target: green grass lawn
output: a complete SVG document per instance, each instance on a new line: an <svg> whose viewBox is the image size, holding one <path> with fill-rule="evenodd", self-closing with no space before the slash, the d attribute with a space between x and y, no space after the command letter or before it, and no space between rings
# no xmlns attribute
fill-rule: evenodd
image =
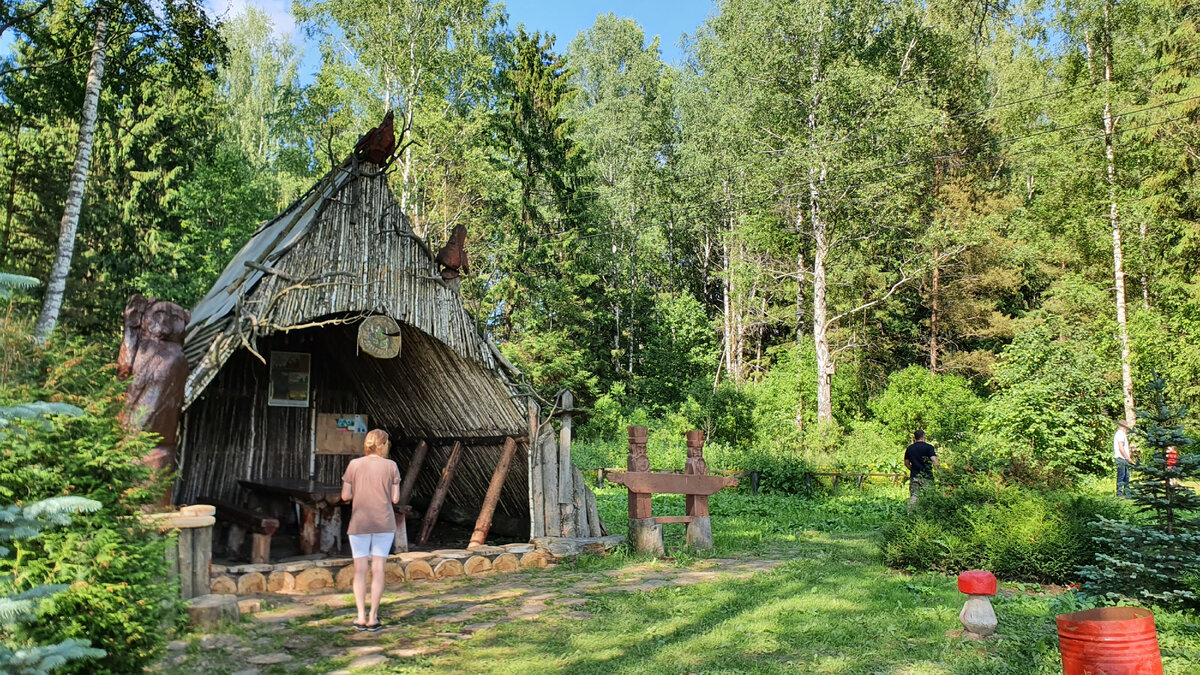
<svg viewBox="0 0 1200 675"><path fill-rule="evenodd" d="M778 570L748 578L642 592L595 594L586 603L592 619L581 621L550 613L535 621L509 622L416 660L388 664L384 672L611 673L794 672L839 673L1061 673L1053 615L1079 608L1074 593L1052 593L1032 585L1003 584L1007 596L995 599L999 637L985 642L964 641L952 633L961 626L956 616L964 600L950 575L900 573L882 566L878 551L878 529L887 519L903 512L904 488L887 486L861 491L850 489L830 499L808 500L788 496L721 493L712 500L716 556L769 556L787 560ZM1160 613L1156 619L1168 673L1200 673L1200 625L1194 616ZM608 488L599 492L604 521L619 532L624 526L624 489ZM604 559L584 559L572 567L599 571L645 562L644 558L620 555ZM656 514L682 513L682 498L655 499ZM690 565L697 559L681 554L667 564ZM683 539L680 531L668 535L668 546Z"/></svg>

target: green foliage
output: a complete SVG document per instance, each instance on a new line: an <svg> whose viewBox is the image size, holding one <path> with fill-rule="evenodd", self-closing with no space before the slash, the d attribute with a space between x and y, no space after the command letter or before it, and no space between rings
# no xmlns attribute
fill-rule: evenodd
<svg viewBox="0 0 1200 675"><path fill-rule="evenodd" d="M935 445L948 448L963 447L973 442L971 436L977 427L978 418L982 411L983 403L971 389L964 377L950 374L934 374L924 367L914 365L889 375L886 390L871 403L871 409L881 422L886 425L892 440L897 445L911 442L913 431L923 429Z"/></svg>
<svg viewBox="0 0 1200 675"><path fill-rule="evenodd" d="M41 623L17 626L12 632L14 639L46 644L81 639L104 650L105 655L67 664L61 672L124 673L140 670L160 653L165 642L164 630L178 615L178 587L168 583L164 539L140 525L139 508L161 492L139 460L152 446L151 438L127 432L117 420L124 385L113 376L111 350L58 335L43 349L26 340L10 342L21 347L0 386L0 401L40 398L81 409L79 416L11 421L0 443L0 501L25 504L69 494L99 502L100 510L74 518L70 527L44 533L36 539L13 542L14 558L0 560L0 591L15 595L43 585L65 585L67 589L43 602ZM0 324L6 333L23 331L23 324Z"/></svg>
<svg viewBox="0 0 1200 675"><path fill-rule="evenodd" d="M68 639L52 644L31 644L11 639L10 635L17 625L36 621L39 604L67 589L65 585L38 585L8 597L0 596L0 627L4 628L5 639L0 644L0 671L17 675L39 675L53 671L72 661L104 657L105 651L91 648L88 640ZM78 497L56 497L34 502L23 507L15 505L0 507L0 558L7 557L11 551L5 544L18 540L34 540L46 526L66 526L71 523L71 514L98 510L101 506L98 502ZM11 584L11 578L1 578L0 583Z"/></svg>
<svg viewBox="0 0 1200 675"><path fill-rule="evenodd" d="M895 519L883 532L883 556L889 566L955 574L966 569L988 569L1002 579L1050 582L1073 581L1077 567L1097 554L1092 523L1098 516L1117 516L1120 507L1111 500L1061 491L1039 491L1004 483L1001 479L985 475L940 472L937 485L923 491L913 515Z"/></svg>
<svg viewBox="0 0 1200 675"><path fill-rule="evenodd" d="M1035 464L1067 478L1107 471L1111 465L1111 454L1106 448L1106 439L1112 428L1108 411L1115 409L1119 388L1105 378L1101 359L1078 344L1061 339L1046 326L1037 326L1017 335L995 366L995 383L999 391L988 400L982 430L1000 438L1014 461Z"/></svg>
<svg viewBox="0 0 1200 675"><path fill-rule="evenodd" d="M1107 518L1098 518L1096 541L1104 547L1092 563L1082 566L1078 573L1086 580L1083 589L1112 601L1129 600L1159 604L1169 607L1194 609L1200 606L1200 498L1188 483L1200 477L1200 456L1187 450L1192 441L1184 432L1181 422L1186 410L1168 404L1165 380L1155 379L1148 386L1149 405L1138 413L1136 433L1144 442L1141 449L1142 460L1134 469L1134 479L1130 485L1130 496L1141 518L1116 520ZM1168 468L1166 453L1170 446L1180 451L1175 467Z"/></svg>

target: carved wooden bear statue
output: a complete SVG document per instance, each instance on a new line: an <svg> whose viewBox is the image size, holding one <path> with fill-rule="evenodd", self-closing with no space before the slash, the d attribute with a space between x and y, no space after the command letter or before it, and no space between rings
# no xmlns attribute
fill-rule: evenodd
<svg viewBox="0 0 1200 675"><path fill-rule="evenodd" d="M155 448L141 460L156 471L174 469L178 423L182 408L188 368L183 351L184 336L190 313L174 303L151 299L135 294L130 300L125 311L124 336L118 359L118 375L123 378L133 377L128 388L123 420L127 427L149 431L160 438ZM171 494L169 489L160 500L160 505L170 506Z"/></svg>

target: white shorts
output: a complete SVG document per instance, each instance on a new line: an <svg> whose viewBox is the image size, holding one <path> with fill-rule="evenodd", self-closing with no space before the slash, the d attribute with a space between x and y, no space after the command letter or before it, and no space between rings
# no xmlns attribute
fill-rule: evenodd
<svg viewBox="0 0 1200 675"><path fill-rule="evenodd" d="M353 558L364 558L369 556L386 557L390 555L395 532L386 533L360 534L349 534L348 536Z"/></svg>

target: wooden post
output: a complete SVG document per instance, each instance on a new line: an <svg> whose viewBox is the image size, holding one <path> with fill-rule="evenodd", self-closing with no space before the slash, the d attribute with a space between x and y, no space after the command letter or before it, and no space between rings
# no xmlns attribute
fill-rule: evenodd
<svg viewBox="0 0 1200 675"><path fill-rule="evenodd" d="M253 533L251 539L251 563L256 564L261 564L268 563L270 559L270 551L271 535Z"/></svg>
<svg viewBox="0 0 1200 675"><path fill-rule="evenodd" d="M395 554L409 552L407 533L407 527L406 518L409 510L404 510L395 514L396 522L396 526L393 543L392 553Z"/></svg>
<svg viewBox="0 0 1200 675"><path fill-rule="evenodd" d="M181 594L184 599L189 599L201 594L207 594L209 590L207 587L200 589L194 589L194 561L193 528L183 528L178 530L177 541L179 579L181 587Z"/></svg>
<svg viewBox="0 0 1200 675"><path fill-rule="evenodd" d="M580 470L572 466L572 471L574 485L573 506L575 517L575 528L577 537L583 537L596 536L591 534L588 526L586 493L590 493Z"/></svg>
<svg viewBox="0 0 1200 675"><path fill-rule="evenodd" d="M462 443L456 441L453 447L449 458L431 500L424 519L418 545L425 546L431 534L444 501L447 495L450 483L454 476L461 453Z"/></svg>
<svg viewBox="0 0 1200 675"><path fill-rule="evenodd" d="M646 445L648 438L648 431L646 426L628 426L629 452L627 460L627 468L629 472L645 472L649 470L648 460L646 456ZM628 513L630 521L651 518L651 495L635 493L630 491L628 495Z"/></svg>
<svg viewBox="0 0 1200 675"><path fill-rule="evenodd" d="M586 506L586 515L589 533L588 537L596 537L603 536L602 528L595 496L591 491L586 489L585 497L587 501Z"/></svg>
<svg viewBox="0 0 1200 675"><path fill-rule="evenodd" d="M495 469L470 541L469 546L484 544L491 526L494 514L511 462L516 446L515 442L511 437L506 439L501 456Z"/></svg>
<svg viewBox="0 0 1200 675"><path fill-rule="evenodd" d="M528 398L529 432L527 444L527 450L530 520L530 539L545 536L545 525L543 483L540 450L537 441L538 437L539 409L532 396Z"/></svg>
<svg viewBox="0 0 1200 675"><path fill-rule="evenodd" d="M420 470L426 457L428 446L426 442L422 440L418 444L414 451L413 455L406 472L400 488L398 506L404 506L409 504L412 492Z"/></svg>
<svg viewBox="0 0 1200 675"><path fill-rule="evenodd" d="M597 469L597 488L604 488L606 469L602 467Z"/></svg>
<svg viewBox="0 0 1200 675"><path fill-rule="evenodd" d="M692 518L686 525L686 545L696 549L709 549L713 547L708 495L689 494L685 498L685 513ZM695 475L707 475L707 468L703 456L704 435L702 431L694 430L686 432L687 456L684 473Z"/></svg>
<svg viewBox="0 0 1200 675"><path fill-rule="evenodd" d="M570 457L573 395L565 389L560 396L560 403L563 409L558 450L558 504L561 510L561 535L568 537L580 536L577 532L574 487L574 468Z"/></svg>
<svg viewBox="0 0 1200 675"><path fill-rule="evenodd" d="M546 536L561 536L560 519L560 511L558 503L558 454L553 435L544 429L541 438L541 447L545 525Z"/></svg>

